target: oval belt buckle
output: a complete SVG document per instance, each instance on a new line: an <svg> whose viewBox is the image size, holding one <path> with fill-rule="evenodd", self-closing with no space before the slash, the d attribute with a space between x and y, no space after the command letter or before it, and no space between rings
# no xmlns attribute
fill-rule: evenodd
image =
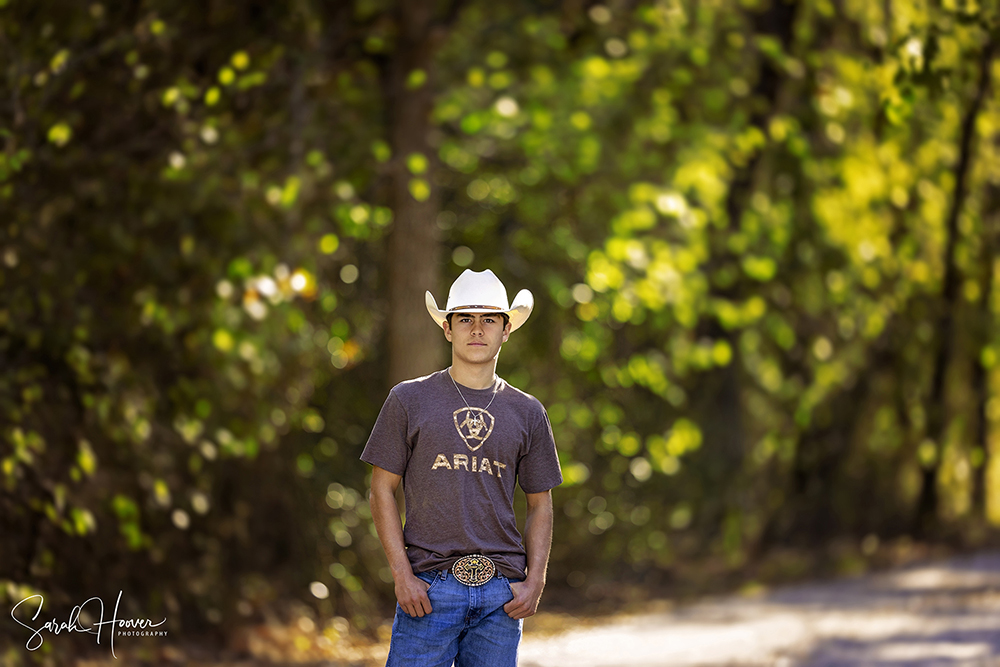
<svg viewBox="0 0 1000 667"><path fill-rule="evenodd" d="M452 575L461 583L471 587L480 586L488 582L496 573L496 566L488 557L478 554L465 556L456 561L452 568Z"/></svg>

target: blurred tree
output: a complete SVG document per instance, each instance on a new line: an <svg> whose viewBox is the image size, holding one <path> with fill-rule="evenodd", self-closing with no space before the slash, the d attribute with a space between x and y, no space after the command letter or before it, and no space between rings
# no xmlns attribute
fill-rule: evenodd
<svg viewBox="0 0 1000 667"><path fill-rule="evenodd" d="M443 16L438 16L437 2L433 0L395 3L390 11L394 44L382 61L383 95L387 117L387 131L393 158L389 161L390 181L390 205L395 213L395 223L388 239L389 311L392 315L388 323L390 384L424 375L442 367L440 333L426 315L424 292L429 289L437 293L440 285L441 246L437 221L440 210L440 195L434 176L439 167L430 143L431 111L437 89L435 56L464 2L457 0L449 2Z"/></svg>
<svg viewBox="0 0 1000 667"><path fill-rule="evenodd" d="M941 448L947 439L946 390L945 377L950 368L952 358L960 345L953 325L958 315L956 310L960 301L960 283L962 277L956 254L959 234L958 221L967 205L968 183L975 151L974 143L979 116L982 111L986 95L990 88L995 50L994 35L986 35L986 43L978 49L979 70L974 91L963 115L958 140L958 157L955 169L955 182L944 230L945 236L943 263L944 271L941 299L935 328L938 338L935 354L928 409L928 434ZM917 505L917 530L924 534L936 528L939 519L938 482L940 475L940 457L936 457L924 467L920 496Z"/></svg>

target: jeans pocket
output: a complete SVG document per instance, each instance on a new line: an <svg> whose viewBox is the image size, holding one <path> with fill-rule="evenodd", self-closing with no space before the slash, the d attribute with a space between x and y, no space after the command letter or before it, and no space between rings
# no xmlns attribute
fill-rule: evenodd
<svg viewBox="0 0 1000 667"><path fill-rule="evenodd" d="M438 571L434 570L418 573L416 576L429 585L426 592L429 595L432 589L441 581L441 577Z"/></svg>
<svg viewBox="0 0 1000 667"><path fill-rule="evenodd" d="M514 593L511 586L511 581L507 577L503 575L498 573L497 577L504 583L507 589L510 594L510 599L514 599Z"/></svg>

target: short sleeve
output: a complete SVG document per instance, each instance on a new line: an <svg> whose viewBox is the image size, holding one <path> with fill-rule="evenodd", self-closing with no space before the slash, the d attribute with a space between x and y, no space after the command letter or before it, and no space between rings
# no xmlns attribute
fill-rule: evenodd
<svg viewBox="0 0 1000 667"><path fill-rule="evenodd" d="M394 474L402 476L406 469L411 450L408 440L408 417L404 407L394 391L389 394L382 408L360 458L365 462Z"/></svg>
<svg viewBox="0 0 1000 667"><path fill-rule="evenodd" d="M530 439L527 452L518 463L518 482L525 493L540 493L551 489L562 483L563 479L551 426L544 408L538 403L539 417L530 434Z"/></svg>

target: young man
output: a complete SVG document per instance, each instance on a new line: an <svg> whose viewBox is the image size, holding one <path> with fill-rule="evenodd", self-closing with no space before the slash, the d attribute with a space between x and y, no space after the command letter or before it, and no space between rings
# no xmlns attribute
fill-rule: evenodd
<svg viewBox="0 0 1000 667"><path fill-rule="evenodd" d="M529 317L534 301L529 291L521 290L510 307L505 287L491 271L465 271L452 285L444 312L428 291L425 304L453 348L450 368L394 386L385 402L361 458L373 466L370 500L374 522L393 574L397 602L387 667L515 667L523 619L535 613L544 586L552 532L551 489L563 481L547 413L537 399L510 386L494 373L502 344ZM515 482L526 493L527 505L524 540L518 531L513 506ZM406 522L404 531L394 494L401 481L404 489Z"/></svg>

